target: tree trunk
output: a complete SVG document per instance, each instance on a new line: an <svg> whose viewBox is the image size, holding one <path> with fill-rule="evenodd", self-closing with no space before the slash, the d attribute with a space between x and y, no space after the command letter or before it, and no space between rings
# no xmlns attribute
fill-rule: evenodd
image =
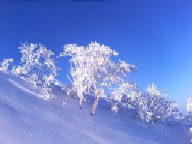
<svg viewBox="0 0 192 144"><path fill-rule="evenodd" d="M82 109L82 103L83 99L81 97L80 99L80 109Z"/></svg>
<svg viewBox="0 0 192 144"><path fill-rule="evenodd" d="M99 99L99 92L97 92L95 96L95 98L91 111L91 115L94 115L95 113L95 111L97 107Z"/></svg>

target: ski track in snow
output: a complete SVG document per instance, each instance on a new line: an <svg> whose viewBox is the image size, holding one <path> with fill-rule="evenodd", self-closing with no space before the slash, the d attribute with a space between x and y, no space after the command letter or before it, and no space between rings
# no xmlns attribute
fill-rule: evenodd
<svg viewBox="0 0 192 144"><path fill-rule="evenodd" d="M7 79L10 83L18 88L23 91L27 93L38 97L41 98L41 96L35 92L32 91L23 86L15 81L11 79Z"/></svg>

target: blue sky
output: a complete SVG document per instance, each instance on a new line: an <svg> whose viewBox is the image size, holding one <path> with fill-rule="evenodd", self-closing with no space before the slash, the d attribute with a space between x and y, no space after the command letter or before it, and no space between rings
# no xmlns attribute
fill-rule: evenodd
<svg viewBox="0 0 192 144"><path fill-rule="evenodd" d="M192 1L188 0L133 0L108 0L108 2L71 2L67 2L44 0L2 0L0 3L0 61L4 58L13 57L16 65L21 55L17 49L21 42L36 43L43 43L47 48L53 50L57 56L61 52L64 44L71 43L76 43L80 45L86 45L92 41L96 41L106 45L119 52L119 58L137 66L137 72L131 75L130 79L136 82L141 90L145 90L149 83L155 82L159 89L167 89L169 98L176 100L181 110L185 109L187 98L192 97L192 10ZM67 81L66 75L69 68L68 58L62 58L59 63L62 68L60 74L62 81Z"/></svg>

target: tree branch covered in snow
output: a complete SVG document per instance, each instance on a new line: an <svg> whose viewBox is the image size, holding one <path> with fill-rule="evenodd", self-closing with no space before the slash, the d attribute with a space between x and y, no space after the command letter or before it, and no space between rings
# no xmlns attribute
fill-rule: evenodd
<svg viewBox="0 0 192 144"><path fill-rule="evenodd" d="M73 85L67 85L64 88L67 95L72 95L79 98L81 107L85 95L95 95L95 100L90 113L94 114L100 97L107 97L111 103L111 111L118 113L122 108L135 109L137 116L143 120L153 123L157 120L168 122L177 112L177 104L173 101L168 100L166 92L160 90L153 84L149 85L145 92L139 91L136 83L132 82L128 79L129 74L136 71L136 66L129 64L124 61L120 60L116 62L112 60L112 56L118 56L118 53L107 46L92 41L87 47L79 46L75 44L68 44L64 46L63 51L60 55L60 57L69 56L71 65L69 72L70 72L70 80ZM20 65L13 67L12 72L13 73L23 78L35 86L38 86L42 88L41 94L44 99L49 99L53 97L51 93L53 84L61 84L56 78L58 75L58 69L55 64L54 53L41 44L26 43L22 43L19 49L22 56ZM13 59L5 59L0 64L0 71L6 72ZM188 121L192 121L192 100L189 98L187 105L188 114L186 118Z"/></svg>
<svg viewBox="0 0 192 144"><path fill-rule="evenodd" d="M187 107L186 105L187 113L188 113L186 117L185 118L186 121L192 122L192 100L190 97L187 102Z"/></svg>
<svg viewBox="0 0 192 144"><path fill-rule="evenodd" d="M136 84L131 82L124 82L119 85L119 87L115 88L112 92L110 96L111 102L111 111L117 113L122 109L125 108L131 109L129 108L134 108L135 106L134 104L136 99L138 95L138 92Z"/></svg>
<svg viewBox="0 0 192 144"><path fill-rule="evenodd" d="M70 73L72 78L72 82L75 88L76 88L77 94L80 99L80 106L82 103L83 97L83 93L89 92L88 91L92 88L94 89L94 93L96 98L95 105L98 103L98 99L99 95L104 94L106 89L110 89L114 87L114 86L118 86L122 83L126 81L126 77L127 77L129 73L133 72L137 68L133 65L128 64L124 61L119 61L119 63L116 63L110 59L113 56L117 56L118 54L117 52L111 49L107 46L101 45L100 44L95 42L96 43L90 43L87 47L79 46L75 45L77 44L69 44L64 46L64 52L59 55L62 56L71 56L70 63L71 61L71 66ZM93 114L96 106L94 106L95 108L93 108Z"/></svg>
<svg viewBox="0 0 192 144"><path fill-rule="evenodd" d="M166 92L158 90L154 84L150 84L147 89L139 98L137 102L137 107L136 109L139 116L142 120L152 123L156 122L158 120L166 122L170 120L171 120L171 118L175 116L178 111L177 104L176 105L175 101L169 101L167 98Z"/></svg>
<svg viewBox="0 0 192 144"><path fill-rule="evenodd" d="M58 69L55 65L55 61L53 57L55 55L54 54L51 50L47 50L46 47L41 44L35 44L29 43L31 44L26 43L22 43L22 44L19 48L22 55L21 60L21 65L17 66L14 67L12 71L15 74L21 76L36 87L37 85L41 86L42 89L41 94L44 99L48 99L54 96L50 93L52 89L52 84L53 84L59 81L55 78L58 74Z"/></svg>

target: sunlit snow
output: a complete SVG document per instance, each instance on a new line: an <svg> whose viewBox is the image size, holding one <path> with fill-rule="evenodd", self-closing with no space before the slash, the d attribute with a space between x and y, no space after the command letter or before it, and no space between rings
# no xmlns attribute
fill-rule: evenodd
<svg viewBox="0 0 192 144"><path fill-rule="evenodd" d="M3 144L80 144L78 143L85 144L184 144L190 141L186 133L187 130L180 125L167 125L160 123L158 123L152 127L147 123L145 123L138 119L131 119L132 113L131 112L124 111L117 115L109 112L107 101L101 101L98 107L96 116L91 116L90 111L92 100L89 100L90 103L84 104L83 109L79 109L77 100L69 96L65 96L62 92L55 88L53 94L56 96L47 102L37 96L40 91L18 77L0 72L0 143Z"/></svg>

